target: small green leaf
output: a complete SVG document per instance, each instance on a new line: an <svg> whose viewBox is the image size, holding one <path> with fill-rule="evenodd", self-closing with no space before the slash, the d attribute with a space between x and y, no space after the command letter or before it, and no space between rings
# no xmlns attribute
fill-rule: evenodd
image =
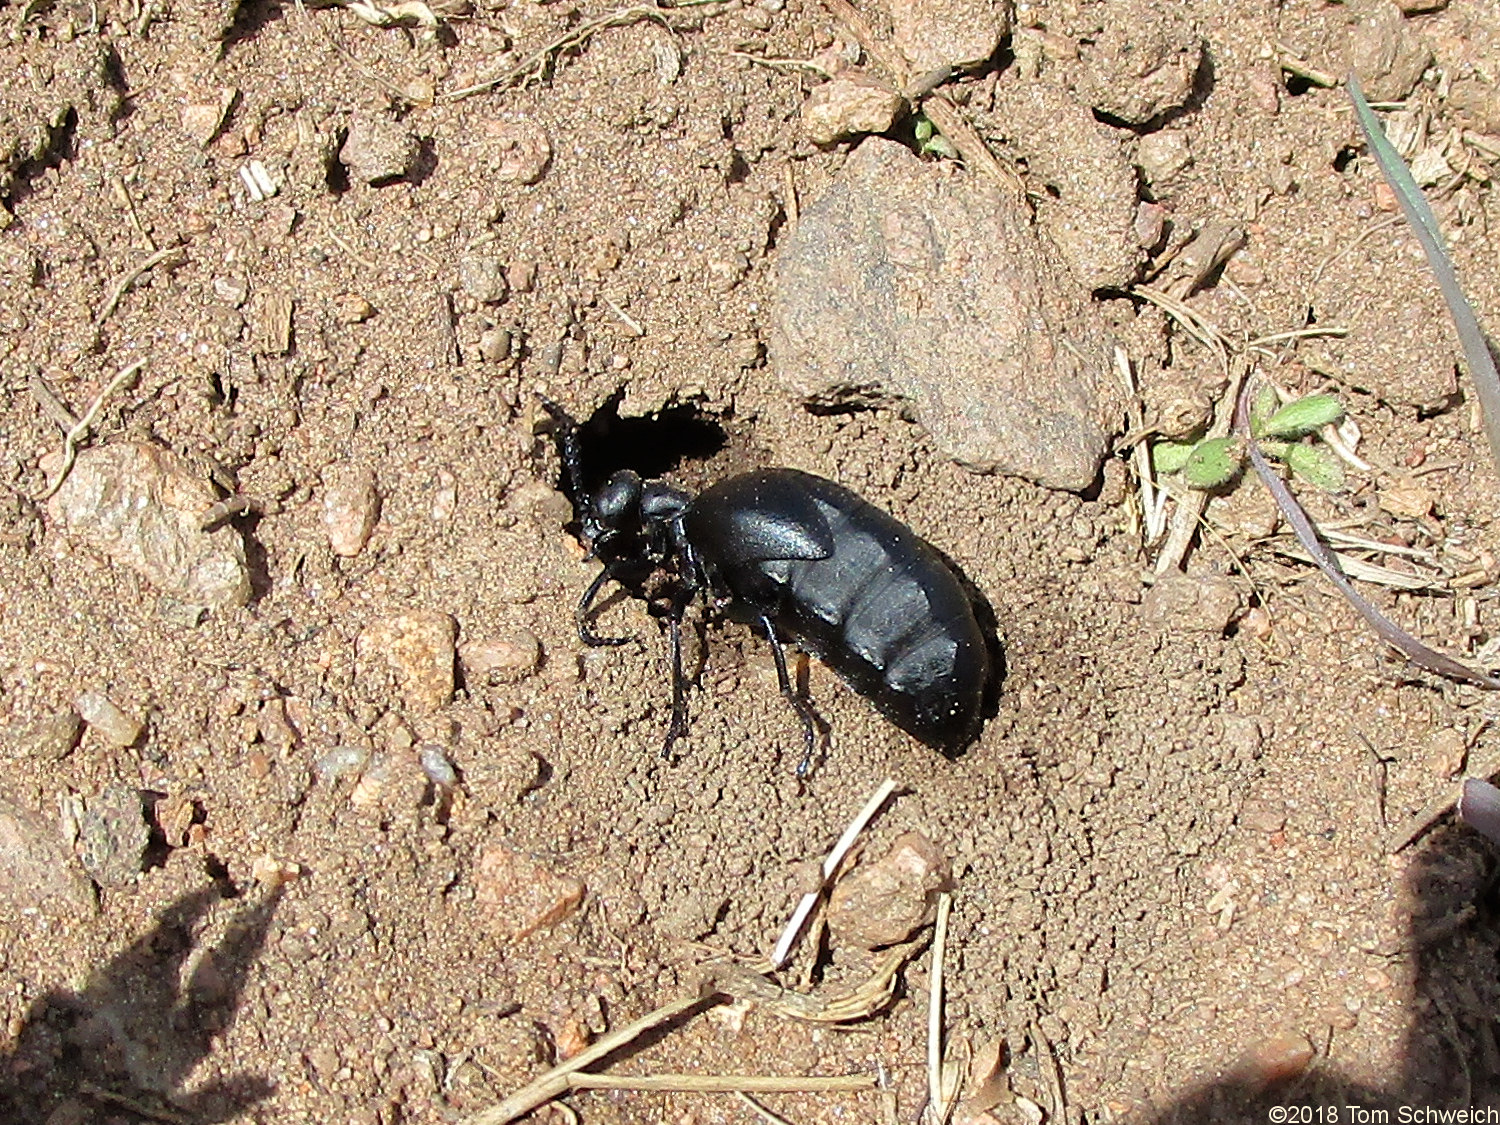
<svg viewBox="0 0 1500 1125"><path fill-rule="evenodd" d="M1175 473L1182 469L1196 447L1196 443L1185 443L1165 441L1157 441L1150 447L1152 467L1159 473Z"/></svg>
<svg viewBox="0 0 1500 1125"><path fill-rule="evenodd" d="M1345 412L1341 402L1335 395L1310 395L1289 403L1282 407L1266 421L1261 431L1264 435L1291 438L1313 433L1326 425L1335 424L1343 419Z"/></svg>
<svg viewBox="0 0 1500 1125"><path fill-rule="evenodd" d="M1279 408L1280 399L1274 387L1263 383L1257 392L1252 403L1250 412L1251 432L1258 437L1264 433L1266 423Z"/></svg>
<svg viewBox="0 0 1500 1125"><path fill-rule="evenodd" d="M935 132L935 127L930 119L919 114L914 120L914 132L915 138L923 147L932 138Z"/></svg>
<svg viewBox="0 0 1500 1125"><path fill-rule="evenodd" d="M960 155L955 145L946 137L939 133L935 133L930 139L923 144L923 153L934 155L945 159L958 160Z"/></svg>
<svg viewBox="0 0 1500 1125"><path fill-rule="evenodd" d="M1231 481L1241 470L1244 451L1240 439L1232 436L1201 441L1193 450L1182 470L1184 478L1191 487L1206 490L1217 488Z"/></svg>
<svg viewBox="0 0 1500 1125"><path fill-rule="evenodd" d="M1323 446L1298 444L1290 447L1285 460L1292 472L1314 486L1330 491L1336 491L1344 488L1345 476L1342 463Z"/></svg>
<svg viewBox="0 0 1500 1125"><path fill-rule="evenodd" d="M1292 443L1274 440L1261 440L1256 447L1266 456L1285 461L1292 446Z"/></svg>

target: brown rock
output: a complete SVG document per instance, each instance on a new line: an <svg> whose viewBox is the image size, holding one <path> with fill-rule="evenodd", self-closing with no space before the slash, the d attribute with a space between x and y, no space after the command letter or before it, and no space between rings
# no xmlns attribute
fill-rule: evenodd
<svg viewBox="0 0 1500 1125"><path fill-rule="evenodd" d="M431 712L447 704L451 698L454 685L454 668L457 622L447 614L432 610L418 610L383 620L366 628L357 641L357 652L362 669L368 674L372 664L383 662L396 672L407 707L416 712Z"/></svg>
<svg viewBox="0 0 1500 1125"><path fill-rule="evenodd" d="M364 549L379 517L380 500L373 471L340 462L324 472L323 519L333 554L343 557L355 557Z"/></svg>
<svg viewBox="0 0 1500 1125"><path fill-rule="evenodd" d="M919 75L942 68L967 69L983 63L995 54L1001 40L1010 32L1013 15L1010 0L889 0L888 7L892 23L892 41Z"/></svg>
<svg viewBox="0 0 1500 1125"><path fill-rule="evenodd" d="M1371 102L1404 100L1413 90L1433 60L1433 53L1427 42L1404 21L1400 10L1393 4L1381 4L1375 14L1360 20L1351 34L1348 47L1346 70L1352 70L1358 75L1367 99Z"/></svg>
<svg viewBox="0 0 1500 1125"><path fill-rule="evenodd" d="M80 716L71 709L65 709L20 726L12 731L10 737L19 756L50 762L58 761L67 756L77 745L83 726Z"/></svg>
<svg viewBox="0 0 1500 1125"><path fill-rule="evenodd" d="M574 913L582 902L586 889L582 881L555 872L535 859L502 842L486 846L478 858L475 873L475 901L484 913L482 918L490 931L505 939L518 940L559 922Z"/></svg>
<svg viewBox="0 0 1500 1125"><path fill-rule="evenodd" d="M82 451L65 481L47 505L51 517L107 555L112 561L136 571L164 592L185 603L213 608L247 603L251 592L242 539L232 525L223 524L207 532L201 526L203 515L219 500L213 489L174 454L144 442L119 442Z"/></svg>
<svg viewBox="0 0 1500 1125"><path fill-rule="evenodd" d="M47 824L32 812L0 795L0 902L9 905L8 915L16 918L21 910L43 904L77 912L93 912L97 905L94 895L75 858L65 847L55 821Z"/></svg>
<svg viewBox="0 0 1500 1125"><path fill-rule="evenodd" d="M479 683L515 682L535 673L541 662L541 644L534 634L523 629L505 635L466 643L459 650L459 658L467 680Z"/></svg>
<svg viewBox="0 0 1500 1125"><path fill-rule="evenodd" d="M357 180L373 186L390 182L408 175L414 167L420 152L419 139L399 123L384 117L362 115L354 117L340 151L340 160Z"/></svg>
<svg viewBox="0 0 1500 1125"><path fill-rule="evenodd" d="M1270 1036L1250 1048L1243 1057L1239 1072L1251 1083L1264 1088L1279 1085L1297 1077L1305 1071L1315 1056L1315 1050L1307 1038L1299 1033L1288 1030Z"/></svg>
<svg viewBox="0 0 1500 1125"><path fill-rule="evenodd" d="M810 92L802 110L802 121L805 132L814 143L824 145L859 134L882 133L890 129L905 105L905 99L891 88L864 75L841 75Z"/></svg>
<svg viewBox="0 0 1500 1125"><path fill-rule="evenodd" d="M908 832L895 839L889 852L876 863L862 863L835 885L829 900L828 923L835 936L867 950L902 942L932 919L938 892L952 887L947 861L931 841L917 832Z"/></svg>
<svg viewBox="0 0 1500 1125"><path fill-rule="evenodd" d="M1057 488L1083 489L1095 481L1104 452L1106 419L1113 419L1113 384L1102 379L1109 366L1109 345L1081 290L1057 282L1060 269L1055 252L1035 235L1029 212L995 184L924 163L899 144L872 136L859 144L824 197L807 208L779 255L770 361L787 389L807 403L830 406L899 402L930 432L942 453L978 471L1011 473Z"/></svg>
<svg viewBox="0 0 1500 1125"><path fill-rule="evenodd" d="M1144 619L1167 632L1197 632L1222 635L1239 609L1240 599L1238 591L1228 578L1214 575L1194 576L1173 572L1161 576L1142 599L1141 608Z"/></svg>
<svg viewBox="0 0 1500 1125"><path fill-rule="evenodd" d="M227 87L218 91L217 99L211 102L206 101L185 106L181 114L181 124L184 131L200 146L208 146L219 133L228 114L238 97L238 91L234 88Z"/></svg>

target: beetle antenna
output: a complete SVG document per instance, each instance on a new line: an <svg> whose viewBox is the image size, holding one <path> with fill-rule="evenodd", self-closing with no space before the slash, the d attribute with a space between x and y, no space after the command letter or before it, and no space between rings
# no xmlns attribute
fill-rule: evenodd
<svg viewBox="0 0 1500 1125"><path fill-rule="evenodd" d="M590 499L585 489L582 468L582 455L578 423L560 405L541 395L540 402L553 421L553 433L558 445L560 459L568 480L575 506L581 516L586 516L590 507Z"/></svg>

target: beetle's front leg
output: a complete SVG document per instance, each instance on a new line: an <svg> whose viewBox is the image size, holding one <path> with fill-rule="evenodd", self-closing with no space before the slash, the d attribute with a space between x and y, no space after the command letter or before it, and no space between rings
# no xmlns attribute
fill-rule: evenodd
<svg viewBox="0 0 1500 1125"><path fill-rule="evenodd" d="M636 638L632 636L616 637L602 636L594 632L588 616L592 604L605 584L612 577L610 568L606 565L595 578L579 601L575 611L575 620L578 636L583 643L592 647L615 646L626 644Z"/></svg>
<svg viewBox="0 0 1500 1125"><path fill-rule="evenodd" d="M682 621L686 610L687 600L679 596L673 599L668 619L672 683L672 709L670 721L661 756L670 759L674 744L687 730L687 705L686 698L687 680L683 669L682 652Z"/></svg>

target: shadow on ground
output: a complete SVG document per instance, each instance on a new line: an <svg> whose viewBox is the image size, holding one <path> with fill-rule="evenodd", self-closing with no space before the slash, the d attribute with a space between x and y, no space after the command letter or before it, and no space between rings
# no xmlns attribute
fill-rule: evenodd
<svg viewBox="0 0 1500 1125"><path fill-rule="evenodd" d="M0 1057L0 1121L10 1125L50 1125L95 1121L187 1121L202 1125L229 1120L271 1093L272 1085L259 1075L239 1074L212 1081L189 1094L181 1089L195 1067L209 1054L215 1037L233 1023L245 982L263 946L281 891L242 907L217 945L202 949L196 940L209 912L225 895L214 886L184 894L159 913L149 931L95 971L82 991L56 990L38 999L26 1013L24 1027L9 1053Z"/></svg>
<svg viewBox="0 0 1500 1125"><path fill-rule="evenodd" d="M1500 1106L1500 1055L1494 1030L1500 1014L1500 933L1494 856L1480 835L1462 827L1446 826L1422 842L1407 875L1407 895L1414 909L1402 947L1372 954L1372 966L1416 963L1415 990L1405 1006L1412 1022L1400 1054L1402 1065L1386 1082L1370 1085L1349 1080L1328 1058L1339 1058L1337 1039L1316 1044L1318 1055L1312 1066L1291 1080L1269 1085L1249 1076L1250 1067L1231 1068L1227 1078L1195 1089L1159 1113L1152 1125L1182 1125L1211 1122L1227 1125L1274 1122L1360 1123L1500 1121L1500 1109L1491 1118L1486 1111ZM1280 1114L1280 1109L1306 1106L1303 1113ZM1470 1108L1478 1112L1466 1118L1457 1113Z"/></svg>

